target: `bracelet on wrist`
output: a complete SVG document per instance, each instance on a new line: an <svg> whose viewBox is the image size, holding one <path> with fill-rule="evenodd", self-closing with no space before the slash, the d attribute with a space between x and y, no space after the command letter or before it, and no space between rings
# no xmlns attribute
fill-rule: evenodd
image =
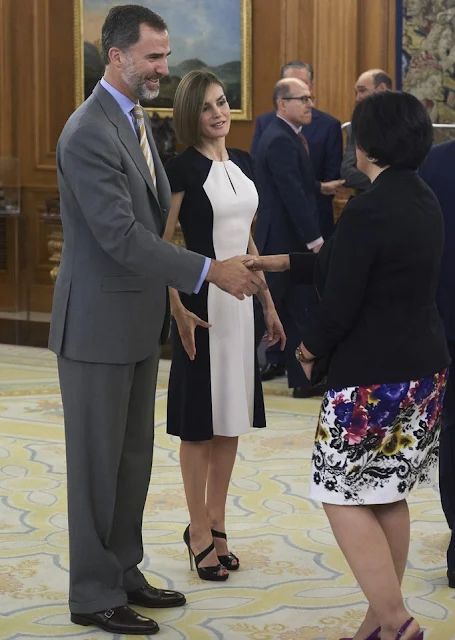
<svg viewBox="0 0 455 640"><path fill-rule="evenodd" d="M295 356L298 361L303 364L309 364L315 361L315 357L307 358L302 352L300 348L301 347L297 347L295 352Z"/></svg>

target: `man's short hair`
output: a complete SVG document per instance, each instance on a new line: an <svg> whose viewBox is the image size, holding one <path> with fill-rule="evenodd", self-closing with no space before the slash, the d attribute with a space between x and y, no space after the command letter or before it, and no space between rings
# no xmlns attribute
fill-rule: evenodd
<svg viewBox="0 0 455 640"><path fill-rule="evenodd" d="M140 38L140 26L144 24L160 33L168 29L164 20L157 14L144 6L136 5L113 6L109 11L102 28L101 45L103 60L106 65L110 63L109 56L109 51L113 46L125 51L138 42Z"/></svg>
<svg viewBox="0 0 455 640"><path fill-rule="evenodd" d="M290 69L296 68L300 69L304 69L308 71L310 75L310 80L313 81L314 79L314 71L312 65L308 63L295 60L297 61L291 61L285 64L282 68L280 74L280 78L282 79L286 77L286 72Z"/></svg>
<svg viewBox="0 0 455 640"><path fill-rule="evenodd" d="M205 96L208 88L213 84L218 84L225 94L226 88L222 81L214 74L207 70L192 70L183 77L178 86L175 94L173 106L173 124L175 133L177 138L180 143L188 147L197 145L200 141L200 118L204 104Z"/></svg>
<svg viewBox="0 0 455 640"><path fill-rule="evenodd" d="M390 166L397 169L416 169L421 164L428 152L433 142L433 129L431 120L427 111L421 102L414 96L408 93L395 91L384 91L371 94L356 104L352 119L352 132L355 144L368 156L374 158L374 162L378 167Z"/></svg>
<svg viewBox="0 0 455 640"><path fill-rule="evenodd" d="M384 83L386 86L388 90L392 90L393 85L391 77L386 73L381 71L377 73L373 74L374 84L376 89L380 84Z"/></svg>
<svg viewBox="0 0 455 640"><path fill-rule="evenodd" d="M275 111L277 111L278 107L278 100L282 98L286 98L290 97L290 92L288 84L280 81L275 85L272 98Z"/></svg>

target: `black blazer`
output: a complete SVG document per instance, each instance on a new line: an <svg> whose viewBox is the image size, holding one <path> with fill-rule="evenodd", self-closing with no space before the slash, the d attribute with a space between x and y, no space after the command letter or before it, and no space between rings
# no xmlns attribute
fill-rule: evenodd
<svg viewBox="0 0 455 640"><path fill-rule="evenodd" d="M443 327L435 302L444 238L442 214L436 197L416 172L388 169L379 175L369 190L348 202L331 238L317 254L291 255L291 276L300 282L307 282L312 275L320 296L320 302L302 335L303 344L320 359L329 357L327 383L330 388L409 381L428 376L447 367L450 363Z"/></svg>
<svg viewBox="0 0 455 640"><path fill-rule="evenodd" d="M267 128L260 139L255 162L255 171L256 185L259 195L259 204L257 220L255 226L255 240L259 253L268 254L287 253L306 250L306 245L321 236L317 211L314 173L309 156L298 136L287 123L275 116L273 121Z"/></svg>

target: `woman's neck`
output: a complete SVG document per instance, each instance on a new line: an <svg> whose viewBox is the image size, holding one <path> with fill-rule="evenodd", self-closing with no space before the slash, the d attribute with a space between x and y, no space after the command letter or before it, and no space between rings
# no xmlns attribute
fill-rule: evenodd
<svg viewBox="0 0 455 640"><path fill-rule="evenodd" d="M210 139L203 138L200 143L195 147L199 151L205 156L211 160L218 161L225 161L229 159L228 153L226 149L225 138Z"/></svg>
<svg viewBox="0 0 455 640"><path fill-rule="evenodd" d="M376 166L378 165L371 164L368 169L369 169L367 174L370 179L371 182L373 183L380 174L384 171L389 168L389 165L382 167Z"/></svg>

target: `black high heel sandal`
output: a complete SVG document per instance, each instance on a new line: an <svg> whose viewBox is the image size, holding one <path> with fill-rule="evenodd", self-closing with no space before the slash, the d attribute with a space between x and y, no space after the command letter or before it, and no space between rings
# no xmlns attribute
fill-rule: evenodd
<svg viewBox="0 0 455 640"><path fill-rule="evenodd" d="M233 553L229 552L229 554L227 555L218 556L219 562L229 570L229 571L234 570L238 570L240 565L239 558ZM226 533L217 531L213 529L211 529L212 536L218 538L227 540L227 536ZM232 564L235 560L237 564Z"/></svg>
<svg viewBox="0 0 455 640"><path fill-rule="evenodd" d="M194 570L193 562L194 560L199 577L204 580L213 581L224 581L228 579L229 573L223 575L219 575L219 571L226 568L223 564L219 563L217 566L201 567L198 566L201 561L215 548L213 542L203 551L196 556L192 550L190 544L190 535L189 531L190 525L188 525L183 534L183 539L188 549L190 565L191 570Z"/></svg>

